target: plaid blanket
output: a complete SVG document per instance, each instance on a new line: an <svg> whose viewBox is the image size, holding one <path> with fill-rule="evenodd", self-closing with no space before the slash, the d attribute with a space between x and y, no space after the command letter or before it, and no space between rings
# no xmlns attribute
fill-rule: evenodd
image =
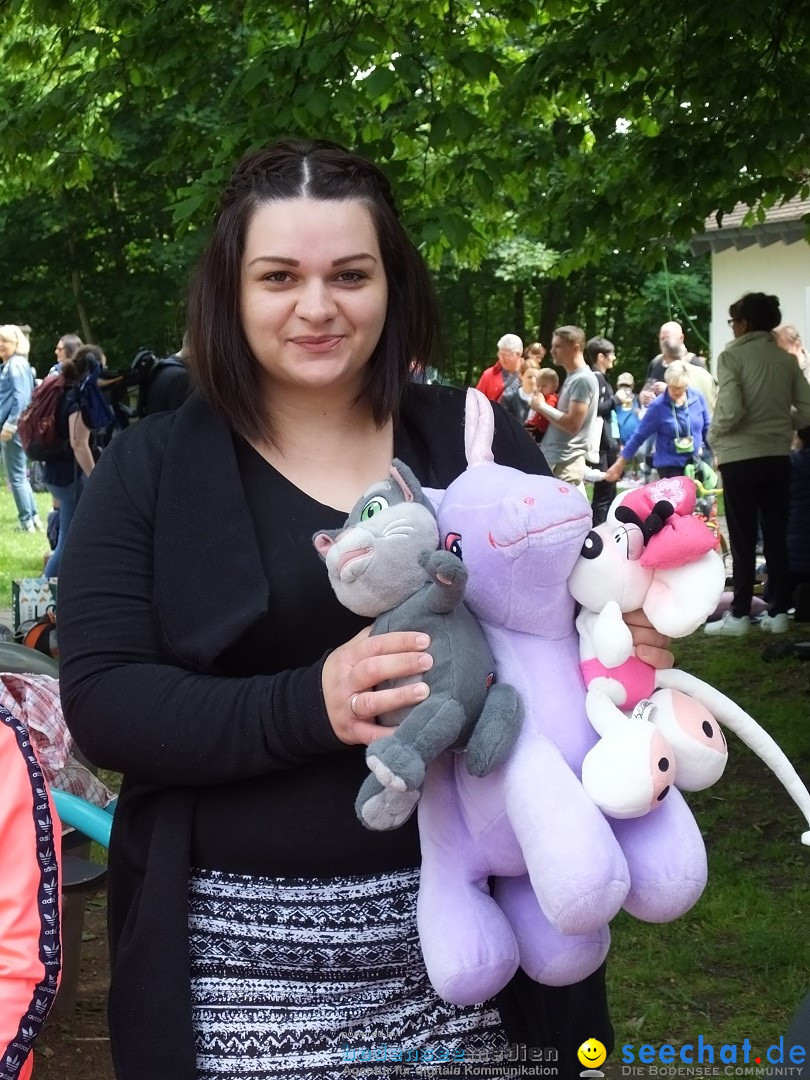
<svg viewBox="0 0 810 1080"><path fill-rule="evenodd" d="M92 772L75 757L73 740L66 726L60 703L58 680L44 675L0 673L0 703L15 717L24 723L28 729L32 743L41 763L44 775L50 786L73 794L99 807L106 807L116 796Z"/></svg>

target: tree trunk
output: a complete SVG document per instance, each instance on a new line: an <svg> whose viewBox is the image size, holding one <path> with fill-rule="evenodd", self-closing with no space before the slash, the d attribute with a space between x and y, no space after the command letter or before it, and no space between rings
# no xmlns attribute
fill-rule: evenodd
<svg viewBox="0 0 810 1080"><path fill-rule="evenodd" d="M467 310L467 358L466 369L464 379L464 385L468 386L472 385L473 377L474 353L474 309L472 304L469 304Z"/></svg>
<svg viewBox="0 0 810 1080"><path fill-rule="evenodd" d="M93 334L88 315L83 300L81 286L81 275L77 263L75 243L73 237L68 233L68 245L71 267L71 283L83 340L86 344L93 343Z"/></svg>
<svg viewBox="0 0 810 1080"><path fill-rule="evenodd" d="M513 308L513 321L515 329L514 332L525 341L525 295L523 286L517 284L514 291Z"/></svg>
<svg viewBox="0 0 810 1080"><path fill-rule="evenodd" d="M562 279L550 279L545 282L541 291L540 310L538 321L538 339L546 348L550 349L554 329L559 323L559 318L567 292L567 282Z"/></svg>

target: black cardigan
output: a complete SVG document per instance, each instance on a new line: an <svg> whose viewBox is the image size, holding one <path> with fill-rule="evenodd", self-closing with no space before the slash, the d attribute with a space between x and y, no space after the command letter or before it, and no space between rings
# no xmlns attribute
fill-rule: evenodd
<svg viewBox="0 0 810 1080"><path fill-rule="evenodd" d="M321 696L321 666L248 679L218 679L217 658L268 610L268 586L238 470L231 431L200 398L193 397L176 413L147 418L114 440L94 472L74 516L60 571L59 621L62 696L67 721L79 745L96 764L126 773L110 851L109 910L112 971L110 1025L116 1074L122 1080L194 1080L196 1073L191 1017L187 917L187 889L195 786L220 783L302 762L319 746L328 751L337 746ZM576 987L551 990L519 976L497 1000L511 1038L532 1047L559 1046L562 1059L589 1036L611 1043L602 971ZM462 392L414 385L408 389L400 420L409 450L406 460L426 486L444 487L464 468ZM536 445L500 408L496 408L495 460L533 473L549 471ZM226 724L241 723L243 737L237 744L222 737ZM150 555L127 536L153 537ZM106 519L117 517L112 543L103 530ZM223 717L222 725L198 722L200 713ZM151 609L141 598L146 588L152 589Z"/></svg>

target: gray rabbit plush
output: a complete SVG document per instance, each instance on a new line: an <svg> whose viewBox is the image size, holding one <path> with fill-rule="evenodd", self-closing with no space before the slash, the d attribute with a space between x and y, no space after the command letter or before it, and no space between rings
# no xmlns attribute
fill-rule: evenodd
<svg viewBox="0 0 810 1080"><path fill-rule="evenodd" d="M413 707L377 717L380 724L397 727L392 734L367 746L366 760L371 772L361 787L355 804L359 819L372 830L399 828L411 815L419 799L427 765L446 749L466 747L466 764L472 775L483 776L504 761L517 737L522 719L522 705L513 687L493 683L494 660L478 622L463 603L468 571L453 550L438 550L439 534L434 509L411 470L395 458L388 478L370 487L352 510L342 529L315 534L313 544L325 563L338 600L355 613L375 617L372 634L404 630L428 633L434 666L418 677L430 686L430 697Z"/></svg>

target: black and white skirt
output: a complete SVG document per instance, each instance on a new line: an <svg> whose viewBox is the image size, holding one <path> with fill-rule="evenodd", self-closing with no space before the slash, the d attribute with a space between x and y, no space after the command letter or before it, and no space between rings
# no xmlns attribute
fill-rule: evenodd
<svg viewBox="0 0 810 1080"><path fill-rule="evenodd" d="M192 997L198 1080L335 1080L339 1077L478 1076L497 1078L508 1076L508 1043L497 1011L489 1004L461 1009L440 1000L430 985L421 956L416 925L417 870L323 880L245 876L207 870L193 870L190 885L190 938Z"/></svg>

